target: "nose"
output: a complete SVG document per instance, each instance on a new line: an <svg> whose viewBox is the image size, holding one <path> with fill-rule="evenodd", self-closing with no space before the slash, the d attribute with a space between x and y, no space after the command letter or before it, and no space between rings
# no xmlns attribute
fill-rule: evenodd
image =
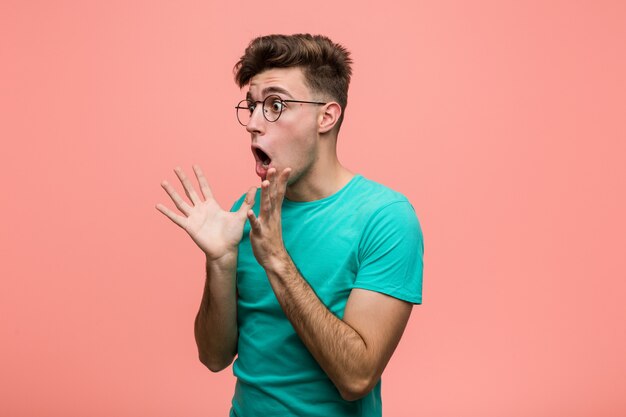
<svg viewBox="0 0 626 417"><path fill-rule="evenodd" d="M263 114L263 107L261 104L256 106L251 115L248 123L245 129L250 133L263 134L265 130L265 123L267 122Z"/></svg>

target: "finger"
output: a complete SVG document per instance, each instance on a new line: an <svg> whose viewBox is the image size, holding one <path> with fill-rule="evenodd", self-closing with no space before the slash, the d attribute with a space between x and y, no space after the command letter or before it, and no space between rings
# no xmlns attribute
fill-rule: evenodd
<svg viewBox="0 0 626 417"><path fill-rule="evenodd" d="M165 215L176 224L182 228L184 228L185 220L186 218L175 213L165 206L160 203L156 205L156 209L158 210Z"/></svg>
<svg viewBox="0 0 626 417"><path fill-rule="evenodd" d="M278 193L277 198L277 202L282 208L282 202L286 193L286 189L288 184L288 180L292 171L291 168L285 168L280 174L277 181L277 187Z"/></svg>
<svg viewBox="0 0 626 417"><path fill-rule="evenodd" d="M257 218L252 210L248 210L247 215L249 221L251 226L251 232L258 233L260 233L261 229L261 224L259 219Z"/></svg>
<svg viewBox="0 0 626 417"><path fill-rule="evenodd" d="M180 196L175 190L167 181L162 181L161 185L165 190L168 194L176 206L183 214L188 215L191 208Z"/></svg>
<svg viewBox="0 0 626 417"><path fill-rule="evenodd" d="M271 208L271 203L269 187L270 187L270 180L264 180L261 184L261 200L259 212L259 217L263 219L267 219L269 215Z"/></svg>
<svg viewBox="0 0 626 417"><path fill-rule="evenodd" d="M277 195L277 189L276 185L277 175L277 170L274 168L270 168L270 170L268 170L267 180L270 182L269 191L270 200L271 204L270 208L275 208L275 203Z"/></svg>
<svg viewBox="0 0 626 417"><path fill-rule="evenodd" d="M251 187L248 191L247 193L244 201L237 212L241 215L246 216L248 211L249 210L254 206L257 189L256 187Z"/></svg>
<svg viewBox="0 0 626 417"><path fill-rule="evenodd" d="M291 172L291 168L285 168L281 173L276 175L272 185L272 196L271 200L272 206L272 213L279 217L281 216L282 206L284 199L288 179Z"/></svg>
<svg viewBox="0 0 626 417"><path fill-rule="evenodd" d="M271 168L268 171L267 179L269 182L268 194L270 202L269 210L275 210L276 206L277 191L276 184L277 176L278 176L276 168Z"/></svg>
<svg viewBox="0 0 626 417"><path fill-rule="evenodd" d="M206 178L203 173L202 169L198 165L194 165L193 168L194 171L199 183L200 189L205 200L213 198L213 194Z"/></svg>
<svg viewBox="0 0 626 417"><path fill-rule="evenodd" d="M174 171L180 180L184 188L185 192L187 196L194 205L196 205L201 202L191 182L187 177L183 170L178 166Z"/></svg>

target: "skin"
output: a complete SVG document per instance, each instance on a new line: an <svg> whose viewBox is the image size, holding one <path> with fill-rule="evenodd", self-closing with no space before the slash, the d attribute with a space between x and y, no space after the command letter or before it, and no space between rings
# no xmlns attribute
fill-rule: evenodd
<svg viewBox="0 0 626 417"><path fill-rule="evenodd" d="M238 246L246 219L251 223L250 239L255 257L265 270L276 297L296 332L345 400L352 401L366 396L377 383L400 339L411 312L411 304L380 293L359 289L352 290L346 305L343 319L339 319L328 310L299 272L286 250L282 238L281 209L284 198L296 201L312 201L332 195L349 182L354 175L339 163L336 153L337 121L341 113L341 106L309 91L299 68L266 70L252 78L248 93L253 100L261 100L277 88L284 91L278 95L285 99L329 102L323 106L291 103L277 122L271 123L264 119L259 105L255 110L247 127L253 146L259 146L272 157L270 168L261 170L261 200L258 218L251 209L254 203L255 188L250 189L240 209L233 213L223 210L214 199L206 178L198 166L193 167L202 195L197 194L191 182L179 167L175 171L191 204L185 201L168 182L161 184L182 215L158 203L157 209L186 231L205 254L207 275L204 292L195 323L195 333L200 359L210 370L216 372L225 368L232 362L237 352L236 263Z"/></svg>

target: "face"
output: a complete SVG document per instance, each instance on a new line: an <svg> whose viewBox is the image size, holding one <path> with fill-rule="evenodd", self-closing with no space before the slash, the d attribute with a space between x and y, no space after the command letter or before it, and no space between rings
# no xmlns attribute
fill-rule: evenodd
<svg viewBox="0 0 626 417"><path fill-rule="evenodd" d="M307 174L315 164L318 154L317 146L318 142L317 125L319 106L307 104L288 102L285 106L278 120L274 122L267 121L262 113L262 105L258 102L245 129L251 134L251 149L255 159L257 175L264 180L270 167L274 167L279 172L288 167L293 170L288 183L292 184ZM304 81L304 77L300 68L278 68L265 71L254 76L251 80L247 94L247 98L252 101L263 101L268 95L275 95L284 100L316 101L320 97L313 97Z"/></svg>

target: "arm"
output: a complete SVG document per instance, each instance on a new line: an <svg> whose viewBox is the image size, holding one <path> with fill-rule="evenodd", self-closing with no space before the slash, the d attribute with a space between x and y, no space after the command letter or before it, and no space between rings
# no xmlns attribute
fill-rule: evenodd
<svg viewBox="0 0 626 417"><path fill-rule="evenodd" d="M168 182L163 181L162 185L182 215L177 214L161 204L155 207L176 224L185 230L204 253L206 258L206 278L203 296L195 321L194 330L200 361L212 371L216 372L225 368L231 363L236 353L237 339L236 300L236 265L238 245L241 239L246 218L246 213L254 203L255 188L250 189L242 206L236 213L222 210L213 197L207 181L199 167L193 166L204 199L200 198L184 172L179 167L175 171L182 184L191 204L182 199Z"/></svg>
<svg viewBox="0 0 626 417"><path fill-rule="evenodd" d="M375 386L398 343L408 320L412 308L411 304L380 293L355 288L349 297L342 321L328 310L302 276L284 248L280 218L280 209L290 170L283 171L275 182L275 171L270 170L267 181L262 183L261 211L258 218L249 210L248 215L252 226L250 238L256 258L266 271L271 285L282 308L302 341L335 385L344 399L351 401L363 397Z"/></svg>
<svg viewBox="0 0 626 417"><path fill-rule="evenodd" d="M221 371L233 361L237 351L237 340L238 336L236 311L237 307L235 278L237 254L235 253L220 261L214 261L207 257L206 264L206 277L204 289L200 306L194 322L194 333L200 361L213 372Z"/></svg>
<svg viewBox="0 0 626 417"><path fill-rule="evenodd" d="M380 293L359 289L351 290L342 321L327 309L298 271L287 254L283 259L276 261L275 267L267 270L270 281L278 300L297 333L308 349L333 382L344 399L353 401L367 395L378 382L400 339L410 315L412 308L411 304Z"/></svg>

